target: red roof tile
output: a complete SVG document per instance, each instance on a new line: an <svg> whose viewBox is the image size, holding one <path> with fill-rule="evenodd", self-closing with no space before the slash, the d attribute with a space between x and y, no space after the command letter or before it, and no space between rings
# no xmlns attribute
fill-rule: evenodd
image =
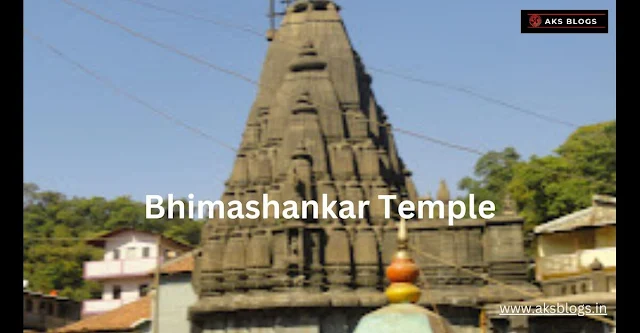
<svg viewBox="0 0 640 333"><path fill-rule="evenodd" d="M188 252L177 258L168 262L161 266L161 273L166 274L173 274L187 272L192 272L194 269L194 252Z"/></svg>
<svg viewBox="0 0 640 333"><path fill-rule="evenodd" d="M92 316L66 326L53 330L54 333L97 332L102 332L107 331L118 332L129 331L133 329L134 325L142 321L151 319L151 296L147 296L138 300L102 314Z"/></svg>

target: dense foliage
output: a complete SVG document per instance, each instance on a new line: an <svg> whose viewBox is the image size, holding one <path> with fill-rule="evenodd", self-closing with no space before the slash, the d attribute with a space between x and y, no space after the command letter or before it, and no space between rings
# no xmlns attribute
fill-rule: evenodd
<svg viewBox="0 0 640 333"><path fill-rule="evenodd" d="M144 203L135 201L128 197L120 197L110 200L101 197L83 198L68 198L60 193L49 191L41 191L36 184L24 183L23 191L23 277L28 280L30 289L43 292L57 290L59 294L79 300L99 296L101 287L96 283L84 281L82 277L83 261L100 260L102 251L85 243L86 239L97 236L104 232L123 227L134 227L139 230L154 231L188 244L198 244L202 223L197 221L177 218L177 213L171 221L166 218L154 220L146 220Z"/></svg>
<svg viewBox="0 0 640 333"><path fill-rule="evenodd" d="M521 216L525 218L527 232L536 225L567 214L590 205L593 194L603 194L616 195L616 122L612 121L582 127L578 129L550 155L541 157L533 156L528 160L523 160L514 148L509 147L500 152L489 152L479 159L475 167L475 178L465 177L458 184L459 188L475 195L476 203L482 200L493 200L500 211L503 200L508 194L514 201Z"/></svg>

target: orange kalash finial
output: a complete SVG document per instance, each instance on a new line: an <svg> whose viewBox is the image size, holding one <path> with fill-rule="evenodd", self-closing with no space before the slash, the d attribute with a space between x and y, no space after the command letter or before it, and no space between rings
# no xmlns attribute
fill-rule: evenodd
<svg viewBox="0 0 640 333"><path fill-rule="evenodd" d="M419 274L419 270L417 266L411 258L408 252L408 240L406 222L403 218L400 222L398 230L398 249L386 271L387 277L391 283L385 292L386 296L390 303L415 303L419 300L421 293L420 289L414 284Z"/></svg>

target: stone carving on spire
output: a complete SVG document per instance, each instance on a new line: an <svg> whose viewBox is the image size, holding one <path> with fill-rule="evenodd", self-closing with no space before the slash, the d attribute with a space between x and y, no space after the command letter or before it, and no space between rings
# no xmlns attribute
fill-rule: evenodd
<svg viewBox="0 0 640 333"><path fill-rule="evenodd" d="M371 79L351 45L337 7L333 2L300 0L288 7L264 60L258 92L249 112L241 145L221 197L222 202L257 200L259 204L258 210L268 216L252 220L214 217L202 228L201 255L197 256L197 270L192 277L200 298L190 313L208 324L215 322L219 311L233 312L280 308L330 309L334 314L344 315L339 307L379 306L384 303L382 283L385 264L408 263L402 251L406 240L406 223L396 224L399 201L414 200L417 195L411 174L400 157L389 119L371 91ZM499 250L483 251L484 239L511 239L521 229L487 225L467 229L439 231L424 223L413 235L424 248L436 243L456 249L456 253L475 269L495 275L505 271L508 278L519 277L517 269L504 270L500 260L519 265L512 252L505 260ZM364 219L340 218L337 204L330 209L337 217L330 215L286 220L276 216L276 205L262 205L262 194L282 205L285 200L314 201L370 200ZM385 216L384 204L378 195L397 195L390 205L391 216ZM443 180L437 194L438 199L448 202L450 195ZM434 268L423 272L430 277L458 273ZM498 265L499 269L488 271L487 262ZM445 276L445 281L453 281L455 276ZM394 258L397 242L401 250ZM439 241L445 231L447 241ZM300 45L299 49L291 50L291 45Z"/></svg>
<svg viewBox="0 0 640 333"><path fill-rule="evenodd" d="M443 178L440 182L439 187L437 193L437 199L446 203L450 200L450 193L447 185L445 180Z"/></svg>

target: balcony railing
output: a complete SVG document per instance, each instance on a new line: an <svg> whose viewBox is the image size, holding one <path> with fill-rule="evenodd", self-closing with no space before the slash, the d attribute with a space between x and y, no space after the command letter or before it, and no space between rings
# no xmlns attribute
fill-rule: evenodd
<svg viewBox="0 0 640 333"><path fill-rule="evenodd" d="M141 276L149 274L158 264L158 258L144 258L140 259L118 260L93 261L84 263L84 278L90 280L95 280L136 276Z"/></svg>
<svg viewBox="0 0 640 333"><path fill-rule="evenodd" d="M83 302L82 315L84 316L88 315L92 315L101 313L115 309L123 305L124 304L122 299L106 300L99 299L97 300L86 300Z"/></svg>
<svg viewBox="0 0 640 333"><path fill-rule="evenodd" d="M574 275L591 270L591 266L596 259L600 262L605 269L616 267L616 247L606 248L583 250L570 254L553 255L544 257L540 257L536 259L536 275L538 280L542 280L553 277L558 277Z"/></svg>

